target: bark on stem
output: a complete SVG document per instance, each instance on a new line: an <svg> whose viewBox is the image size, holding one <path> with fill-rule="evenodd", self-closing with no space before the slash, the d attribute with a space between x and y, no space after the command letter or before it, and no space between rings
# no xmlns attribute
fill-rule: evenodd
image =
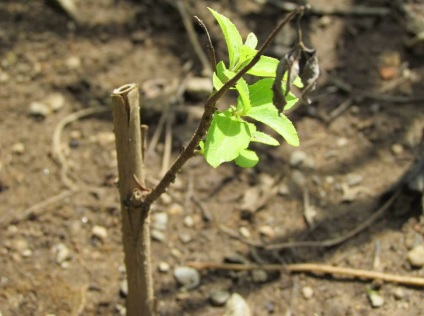
<svg viewBox="0 0 424 316"><path fill-rule="evenodd" d="M121 200L122 230L128 286L127 311L127 316L149 316L154 315L154 304L153 287L151 274L150 251L149 212L149 204L144 203L145 185L142 150L142 142L140 126L140 114L138 86L134 84L128 84L114 90L112 96L113 119L117 153L119 180L119 191Z"/></svg>

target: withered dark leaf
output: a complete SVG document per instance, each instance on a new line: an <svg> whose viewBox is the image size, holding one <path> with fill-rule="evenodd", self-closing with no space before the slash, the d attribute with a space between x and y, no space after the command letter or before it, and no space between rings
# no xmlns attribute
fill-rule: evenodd
<svg viewBox="0 0 424 316"><path fill-rule="evenodd" d="M296 78L299 74L299 71L298 50L295 48L286 53L281 59L277 67L275 80L272 87L273 93L273 103L281 113L283 111L285 106L287 103L285 98L291 90L291 86ZM283 94L282 85L283 77L286 72L288 72L285 95Z"/></svg>
<svg viewBox="0 0 424 316"><path fill-rule="evenodd" d="M304 86L302 90L301 100L305 103L309 104L312 102L309 98L309 94L314 90L316 86L316 82L319 76L319 64L317 55L315 50L304 50L303 55L300 62L300 77L302 82Z"/></svg>

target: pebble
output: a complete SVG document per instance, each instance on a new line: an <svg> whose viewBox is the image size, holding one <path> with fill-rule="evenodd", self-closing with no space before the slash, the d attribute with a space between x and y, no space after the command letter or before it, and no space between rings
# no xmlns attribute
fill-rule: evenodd
<svg viewBox="0 0 424 316"><path fill-rule="evenodd" d="M33 103L32 101L29 107L29 114L33 116L45 118L46 117L50 114L50 110L48 106L45 104L40 102L34 101Z"/></svg>
<svg viewBox="0 0 424 316"><path fill-rule="evenodd" d="M250 232L247 227L246 227L243 226L239 228L240 235L245 238L250 238L251 235Z"/></svg>
<svg viewBox="0 0 424 316"><path fill-rule="evenodd" d="M345 147L348 143L348 139L346 138L338 138L336 143L338 147Z"/></svg>
<svg viewBox="0 0 424 316"><path fill-rule="evenodd" d="M167 227L168 221L168 214L165 212L157 212L152 215L152 226L153 228L161 231L165 231Z"/></svg>
<svg viewBox="0 0 424 316"><path fill-rule="evenodd" d="M186 289L189 290L193 289L199 286L200 284L200 276L199 272L195 269L190 267L183 266L175 268L174 272L174 276L178 283Z"/></svg>
<svg viewBox="0 0 424 316"><path fill-rule="evenodd" d="M372 307L375 308L381 307L384 303L384 299L378 292L374 291L370 291L368 294L368 297L370 301Z"/></svg>
<svg viewBox="0 0 424 316"><path fill-rule="evenodd" d="M275 236L275 232L273 228L271 226L267 225L264 225L259 227L259 231L260 235L261 235L268 238L274 238Z"/></svg>
<svg viewBox="0 0 424 316"><path fill-rule="evenodd" d="M263 283L267 281L268 279L268 275L265 270L259 269L255 269L254 271L253 269L251 273L253 282L258 283Z"/></svg>
<svg viewBox="0 0 424 316"><path fill-rule="evenodd" d="M183 213L184 209L183 208L180 204L176 203L173 203L168 209L167 211L169 215L177 215Z"/></svg>
<svg viewBox="0 0 424 316"><path fill-rule="evenodd" d="M189 228L192 228L194 225L194 221L192 216L189 215L185 217L183 223L184 221L184 225Z"/></svg>
<svg viewBox="0 0 424 316"><path fill-rule="evenodd" d="M306 286L302 288L302 295L305 299L309 299L313 297L314 293L313 289L311 287L307 286Z"/></svg>
<svg viewBox="0 0 424 316"><path fill-rule="evenodd" d="M357 174L348 174L346 177L346 184L351 187L355 186L359 184L363 181L363 177L361 175Z"/></svg>
<svg viewBox="0 0 424 316"><path fill-rule="evenodd" d="M12 145L12 148L11 149L12 153L19 155L22 155L25 151L25 145L23 143L19 142L20 143L14 143L16 144Z"/></svg>
<svg viewBox="0 0 424 316"><path fill-rule="evenodd" d="M126 297L128 294L128 284L127 279L125 279L121 281L120 286L120 293L122 297Z"/></svg>
<svg viewBox="0 0 424 316"><path fill-rule="evenodd" d="M32 251L29 247L28 241L22 238L20 238L13 241L12 246L15 251L24 257L28 257L32 255Z"/></svg>
<svg viewBox="0 0 424 316"><path fill-rule="evenodd" d="M412 266L417 267L423 267L424 265L424 245L418 245L408 252L407 257L408 260Z"/></svg>
<svg viewBox="0 0 424 316"><path fill-rule="evenodd" d="M305 152L298 150L292 152L289 159L289 163L291 167L296 167L302 164L306 160L307 156Z"/></svg>
<svg viewBox="0 0 424 316"><path fill-rule="evenodd" d="M71 56L65 60L65 64L68 68L70 70L74 70L80 68L82 63L80 58L76 56Z"/></svg>
<svg viewBox="0 0 424 316"><path fill-rule="evenodd" d="M170 266L167 262L163 262L163 261L159 263L158 268L159 272L165 273L169 271L170 267Z"/></svg>
<svg viewBox="0 0 424 316"><path fill-rule="evenodd" d="M101 226L95 225L92 229L92 234L93 236L99 238L97 239L103 240L107 238L108 234L107 230L106 228Z"/></svg>
<svg viewBox="0 0 424 316"><path fill-rule="evenodd" d="M215 290L210 293L210 300L213 306L223 306L228 300L230 296L230 294L228 291L222 290Z"/></svg>
<svg viewBox="0 0 424 316"><path fill-rule="evenodd" d="M152 229L151 232L151 236L153 240L158 241L164 241L166 237L165 238L165 234L161 231L156 229Z"/></svg>
<svg viewBox="0 0 424 316"><path fill-rule="evenodd" d="M160 196L161 202L164 204L162 205L167 205L171 204L172 200L172 198L169 194L165 192L166 193L164 193Z"/></svg>
<svg viewBox="0 0 424 316"><path fill-rule="evenodd" d="M233 293L228 300L225 306L225 310L223 316L251 316L252 314L250 308L247 303L242 296L236 293Z"/></svg>
<svg viewBox="0 0 424 316"><path fill-rule="evenodd" d="M65 104L65 97L60 93L52 93L48 95L44 101L47 106L49 107L50 111L55 112L59 111Z"/></svg>
<svg viewBox="0 0 424 316"><path fill-rule="evenodd" d="M120 304L116 304L115 307L115 309L118 313L118 315L123 316L127 315L126 311L126 307Z"/></svg>
<svg viewBox="0 0 424 316"><path fill-rule="evenodd" d="M53 250L56 254L56 262L60 264L64 263L67 260L71 258L71 253L70 251L65 244L61 243L57 244L53 247Z"/></svg>
<svg viewBox="0 0 424 316"><path fill-rule="evenodd" d="M210 78L197 77L193 77L189 79L188 79L186 87L186 92L189 97L195 100L204 100L208 98L211 93L213 89L213 87L212 82Z"/></svg>
<svg viewBox="0 0 424 316"><path fill-rule="evenodd" d="M391 150L393 154L398 155L402 154L404 151L404 149L402 145L400 144L394 144L391 146Z"/></svg>
<svg viewBox="0 0 424 316"><path fill-rule="evenodd" d="M294 170L291 175L291 179L295 185L299 188L303 188L306 184L306 178L304 174L300 171L298 170Z"/></svg>
<svg viewBox="0 0 424 316"><path fill-rule="evenodd" d="M405 298L405 293L403 288L401 287L396 287L393 292L393 294L396 300L400 300Z"/></svg>
<svg viewBox="0 0 424 316"><path fill-rule="evenodd" d="M98 144L102 146L106 146L112 143L114 143L115 139L115 136L113 132L100 132L94 137L94 141Z"/></svg>
<svg viewBox="0 0 424 316"><path fill-rule="evenodd" d="M185 244L190 243L192 240L192 236L191 238L190 234L186 233L182 233L179 235L179 239Z"/></svg>

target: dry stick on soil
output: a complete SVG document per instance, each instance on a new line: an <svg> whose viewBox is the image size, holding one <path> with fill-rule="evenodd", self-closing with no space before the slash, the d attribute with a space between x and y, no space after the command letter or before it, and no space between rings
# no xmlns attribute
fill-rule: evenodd
<svg viewBox="0 0 424 316"><path fill-rule="evenodd" d="M142 315L154 315L154 301L150 257L149 206L142 202L145 191L145 184L142 151L142 141L140 123L139 93L137 84L128 84L114 90L112 96L112 104L114 128L117 152L119 180L119 191L121 199L122 229L128 287L127 308L127 315L131 316Z"/></svg>
<svg viewBox="0 0 424 316"><path fill-rule="evenodd" d="M203 137L205 136L213 117L216 102L232 87L233 87L242 76L258 62L261 56L281 29L295 16L303 11L304 7L300 6L286 16L286 18L276 27L256 54L248 64L236 74L233 78L226 82L222 88L211 95L205 103L205 109L198 127L188 145L185 147L176 160L158 184L145 198L144 202L149 205L159 198L161 194L165 192L169 185L175 180L176 176L188 159L194 156L195 151Z"/></svg>
<svg viewBox="0 0 424 316"><path fill-rule="evenodd" d="M331 239L320 241L297 241L280 243L270 244L266 245L262 243L257 241L249 240L243 238L229 228L223 225L219 225L220 230L231 237L253 247L264 248L268 250L282 250L282 249L307 247L320 248L332 247L342 243L353 237L368 227L386 211L392 204L399 195L402 189L398 189L385 203L366 220L347 233L341 236Z"/></svg>
<svg viewBox="0 0 424 316"><path fill-rule="evenodd" d="M75 112L67 116L59 122L56 126L53 134L52 145L52 154L53 158L59 165L61 169L61 179L67 188L71 190L75 190L79 188L68 176L69 169L69 165L63 153L62 148L61 140L64 128L72 122L87 116L91 115L110 111L110 108L103 106L96 107L92 107Z"/></svg>
<svg viewBox="0 0 424 316"><path fill-rule="evenodd" d="M177 8L182 18L184 26L187 32L190 41L202 65L203 69L202 74L208 76L212 74L212 70L208 60L202 49L194 29L191 18L187 12L188 10L188 6L185 0L177 0L176 3Z"/></svg>
<svg viewBox="0 0 424 316"><path fill-rule="evenodd" d="M424 287L424 278L417 277L396 275L392 274L365 270L340 267L322 264L309 263L291 264L284 265L276 264L255 265L215 263L213 262L188 262L187 265L196 269L227 270L245 271L259 269L270 271L285 271L294 273L330 274L334 277L338 276L342 276L361 279L376 280L412 286Z"/></svg>

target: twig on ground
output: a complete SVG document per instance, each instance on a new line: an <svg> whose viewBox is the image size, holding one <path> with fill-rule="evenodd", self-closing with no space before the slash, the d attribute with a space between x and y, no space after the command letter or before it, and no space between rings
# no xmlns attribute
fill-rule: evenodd
<svg viewBox="0 0 424 316"><path fill-rule="evenodd" d="M293 248L321 248L332 247L342 243L346 241L359 233L368 227L377 219L392 205L395 200L399 195L401 191L399 188L383 205L366 220L347 233L341 236L334 238L321 241L296 241L279 243L269 244L264 244L261 242L246 239L240 236L229 228L223 225L219 225L219 229L231 237L251 246L262 248L269 250L279 250Z"/></svg>
<svg viewBox="0 0 424 316"><path fill-rule="evenodd" d="M174 110L172 109L173 108L169 109L168 114L166 117L165 133L165 137L162 162L160 173L160 176L163 176L169 168L170 164L171 157L172 151L172 126L174 122L175 114Z"/></svg>
<svg viewBox="0 0 424 316"><path fill-rule="evenodd" d="M325 77L330 83L334 85L342 91L350 95L353 101L361 100L365 98L380 101L390 102L403 104L404 103L413 103L420 102L424 101L424 96L407 96L389 95L386 93L381 93L356 89L342 79L338 78L333 75L324 72Z"/></svg>
<svg viewBox="0 0 424 316"><path fill-rule="evenodd" d="M176 3L177 8L182 18L184 26L189 37L189 39L192 45L194 50L200 61L203 69L202 74L206 76L210 76L212 74L212 70L208 59L202 49L194 29L191 18L188 13L188 6L185 0L177 0Z"/></svg>
<svg viewBox="0 0 424 316"><path fill-rule="evenodd" d="M46 207L52 204L59 202L68 197L72 196L76 191L74 190L64 190L58 194L50 197L40 202L35 204L24 210L20 212L16 212L14 209L10 211L0 217L0 226L3 227L7 226L13 223L17 223L27 219L32 215L32 216L40 214Z"/></svg>
<svg viewBox="0 0 424 316"><path fill-rule="evenodd" d="M213 220L213 218L212 214L209 210L196 196L192 195L191 198L191 199L195 205L199 208L202 214L202 219L207 222L209 222Z"/></svg>
<svg viewBox="0 0 424 316"><path fill-rule="evenodd" d="M367 270L339 267L329 265L314 263L286 264L288 265L272 264L259 265L245 264L232 264L209 262L188 262L187 265L196 269L227 270L249 271L250 270L260 269L268 271L286 271L292 273L330 274L334 277L341 276L353 278L372 280L379 280L392 283L414 286L424 287L424 278L409 276L404 276Z"/></svg>
<svg viewBox="0 0 424 316"><path fill-rule="evenodd" d="M329 113L327 117L325 117L325 122L328 123L332 121L339 116L349 109L350 107L353 103L353 99L349 97L343 102L335 109Z"/></svg>
<svg viewBox="0 0 424 316"><path fill-rule="evenodd" d="M331 239L320 241L296 241L292 242L280 243L265 245L264 248L269 250L274 249L284 249L298 247L332 247L342 243L346 241L359 233L368 227L386 211L392 204L398 196L400 194L400 190L398 190L376 211L367 219L356 227L345 234L341 236Z"/></svg>
<svg viewBox="0 0 424 316"><path fill-rule="evenodd" d="M69 165L62 150L61 140L64 128L70 123L74 121L78 120L84 117L100 113L109 112L111 111L109 107L101 106L92 107L85 109L72 113L61 120L56 126L53 134L52 147L52 155L53 159L57 162L61 170L60 172L62 181L69 190L75 190L79 188L69 177L68 173L70 169Z"/></svg>
<svg viewBox="0 0 424 316"><path fill-rule="evenodd" d="M378 7L356 6L345 7L335 6L326 8L317 6L310 6L305 12L305 14L318 15L331 15L354 16L385 16L390 14L390 9L385 7ZM268 0L269 3L284 11L289 12L293 11L297 5L293 3L285 1L273 0Z"/></svg>

